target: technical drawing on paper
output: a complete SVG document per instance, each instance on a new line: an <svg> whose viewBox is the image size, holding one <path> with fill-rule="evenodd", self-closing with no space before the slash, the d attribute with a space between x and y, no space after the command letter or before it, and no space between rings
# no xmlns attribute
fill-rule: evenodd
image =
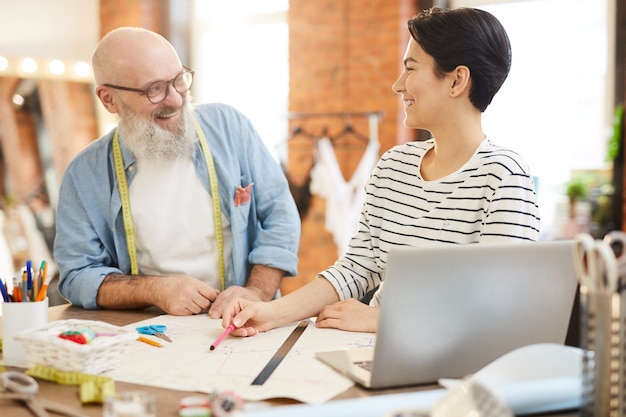
<svg viewBox="0 0 626 417"><path fill-rule="evenodd" d="M209 347L222 332L221 319L211 319L205 314L194 316L176 316L164 315L125 326L131 328L149 324L165 324L172 343L162 342L163 348L156 348L141 342L133 343L124 356L118 369L105 374L119 381L186 391L194 391L210 393L216 391L233 390L247 400L259 400L273 398L291 398L305 403L318 404L329 400L352 386L352 382L315 358L315 353L321 351L374 346L375 333L345 332L333 329L318 329L312 322L267 381L258 387L250 385L294 329L297 323L246 338L228 336L223 340L215 350L210 351Z"/></svg>

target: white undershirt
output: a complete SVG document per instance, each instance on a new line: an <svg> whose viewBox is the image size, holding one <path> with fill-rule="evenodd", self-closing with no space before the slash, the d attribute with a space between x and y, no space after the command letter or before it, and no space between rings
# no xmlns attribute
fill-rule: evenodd
<svg viewBox="0 0 626 417"><path fill-rule="evenodd" d="M139 272L143 275L183 275L195 277L216 288L221 288L218 266L218 256L211 198L198 177L191 158L165 162L137 161L137 171L129 189L131 211L134 225ZM222 221L224 240L224 257L226 263L230 257L231 239L230 224L222 213Z"/></svg>

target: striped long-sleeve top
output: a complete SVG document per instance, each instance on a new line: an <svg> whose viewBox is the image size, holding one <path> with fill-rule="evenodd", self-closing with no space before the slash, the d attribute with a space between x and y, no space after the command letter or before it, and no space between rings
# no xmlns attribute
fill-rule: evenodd
<svg viewBox="0 0 626 417"><path fill-rule="evenodd" d="M433 181L426 181L420 175L420 165L423 157L434 144L434 140L408 143L394 147L384 154L374 169L366 186L366 199L362 209L357 233L351 239L348 251L334 265L319 274L334 286L341 299L360 298L383 281L388 252L393 246L419 246L435 242L461 244L513 240L537 241L539 236L539 215L534 185L527 163L516 152L494 145L487 137L466 164L454 173ZM382 284L372 300L371 305L380 304Z"/></svg>

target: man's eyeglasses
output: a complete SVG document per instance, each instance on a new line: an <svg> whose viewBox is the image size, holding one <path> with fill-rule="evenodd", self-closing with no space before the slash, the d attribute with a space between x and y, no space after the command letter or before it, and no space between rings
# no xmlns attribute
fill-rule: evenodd
<svg viewBox="0 0 626 417"><path fill-rule="evenodd" d="M174 78L168 81L162 80L156 81L149 85L147 89L143 89L133 88L109 84L103 84L104 86L120 90L136 92L145 94L149 101L154 104L157 104L166 99L169 93L169 87L171 83L173 87L178 93L187 92L191 87L193 80L194 71L187 67L183 66L184 70Z"/></svg>

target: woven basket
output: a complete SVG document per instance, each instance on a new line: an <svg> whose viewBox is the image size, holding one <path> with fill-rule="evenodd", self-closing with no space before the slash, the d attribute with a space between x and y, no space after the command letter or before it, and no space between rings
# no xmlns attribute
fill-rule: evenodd
<svg viewBox="0 0 626 417"><path fill-rule="evenodd" d="M135 330L130 330L115 326L99 321L69 319L52 322L44 327L22 331L15 335L15 339L23 344L26 354L28 366L41 365L48 366L60 371L77 372L92 374L99 374L117 368L126 349L138 336ZM68 331L80 331L87 329L103 336L97 337L88 344L80 344L73 341L57 337L62 333Z"/></svg>

